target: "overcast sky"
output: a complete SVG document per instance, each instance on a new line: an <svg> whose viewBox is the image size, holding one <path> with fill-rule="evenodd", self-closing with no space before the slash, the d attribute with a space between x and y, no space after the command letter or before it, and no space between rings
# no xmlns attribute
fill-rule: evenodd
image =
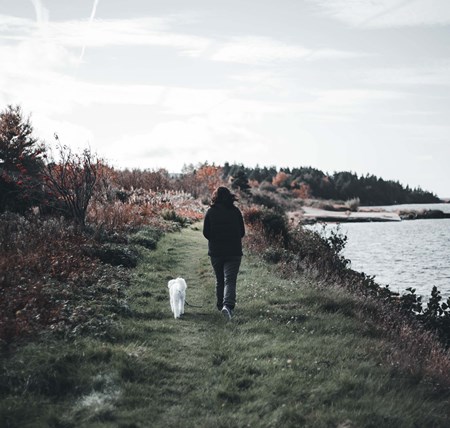
<svg viewBox="0 0 450 428"><path fill-rule="evenodd" d="M36 136L51 142L55 131L62 142L76 148L90 147L116 167L165 168L171 172L179 172L184 164L237 162L250 166L312 166L329 173L346 170L362 174L372 174L431 191L442 197L450 197L450 0L223 0L0 0L0 110L8 104L20 104L26 114L30 113Z"/></svg>

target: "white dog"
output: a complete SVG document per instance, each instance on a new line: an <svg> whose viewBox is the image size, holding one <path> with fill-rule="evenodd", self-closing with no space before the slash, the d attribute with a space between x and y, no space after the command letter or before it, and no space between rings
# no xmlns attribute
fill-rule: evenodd
<svg viewBox="0 0 450 428"><path fill-rule="evenodd" d="M171 309L174 315L174 318L178 318L184 313L184 309L186 297L186 291L187 285L184 279L180 277L170 280L168 284L170 299L170 303Z"/></svg>

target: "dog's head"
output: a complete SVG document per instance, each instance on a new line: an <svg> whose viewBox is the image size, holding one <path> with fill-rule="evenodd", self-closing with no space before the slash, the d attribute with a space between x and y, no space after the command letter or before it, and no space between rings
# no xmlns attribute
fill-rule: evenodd
<svg viewBox="0 0 450 428"><path fill-rule="evenodd" d="M186 290L187 286L186 282L183 278L179 277L178 278L170 280L169 280L168 284L168 288L170 289L175 286L177 288L181 290Z"/></svg>

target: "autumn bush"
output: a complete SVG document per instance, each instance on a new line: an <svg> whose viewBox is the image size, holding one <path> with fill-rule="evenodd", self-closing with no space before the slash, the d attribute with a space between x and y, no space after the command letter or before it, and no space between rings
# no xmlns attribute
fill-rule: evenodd
<svg viewBox="0 0 450 428"><path fill-rule="evenodd" d="M188 193L181 191L166 190L162 191L151 191L143 189L134 189L130 190L120 189L115 193L121 195L111 200L97 198L90 204L87 215L88 223L93 227L106 233L129 233L135 231L144 226L149 225L161 230L170 230L176 225L185 225L200 220L204 216L205 207Z"/></svg>
<svg viewBox="0 0 450 428"><path fill-rule="evenodd" d="M105 301L109 301L110 315L99 316L97 324L102 324L115 310L113 306L120 307L121 291L127 280L127 275L122 269L137 266L138 254L134 248L137 244L153 250L164 232L175 230L202 218L205 207L186 192L170 190L153 191L149 190L117 188L113 171L109 168L108 175L100 174L90 181L89 199L79 199L80 217L76 217L78 207L74 206L74 215L59 215L57 210L42 211L38 214L20 215L6 212L0 216L0 283L0 340L8 343L19 337L46 329L67 332L73 331L80 332L88 321L91 329L96 329L96 317L89 316L93 304L102 307ZM60 172L53 164L51 183L62 187L59 191L55 191L55 201L65 192L69 200L62 203L69 207L72 196L77 197L71 186L77 182L75 178L68 183L58 179ZM83 166L77 170L83 179L86 171ZM73 172L70 155L65 165ZM98 173L104 165L96 164L94 174Z"/></svg>
<svg viewBox="0 0 450 428"><path fill-rule="evenodd" d="M47 329L67 333L80 329L84 322L89 321L93 329L97 319L100 325L107 318L106 310L103 319L100 310L96 311L96 317L91 317L92 305L99 307L116 304L123 294L122 290L127 281L126 275L121 270L102 264L99 259L88 256L85 250L93 245L89 238L79 233L71 223L63 219L51 218L25 217L15 214L7 213L0 216L0 294L0 340L4 343L8 343L19 337Z"/></svg>
<svg viewBox="0 0 450 428"><path fill-rule="evenodd" d="M129 191L133 189L141 189L155 191L174 190L174 186L172 180L170 179L168 171L164 169L154 170L145 169L141 170L136 168L131 170L129 169L119 170L115 172L115 181L118 187Z"/></svg>
<svg viewBox="0 0 450 428"><path fill-rule="evenodd" d="M92 198L102 170L102 164L100 159L87 148L80 153L73 152L70 147L59 144L58 148L58 157L56 161L51 154L51 160L46 163L42 172L42 177L49 194L54 196L45 201L47 206L62 209L62 214L71 219L79 226L83 228L85 227L87 209ZM59 138L55 136L58 142L59 143Z"/></svg>

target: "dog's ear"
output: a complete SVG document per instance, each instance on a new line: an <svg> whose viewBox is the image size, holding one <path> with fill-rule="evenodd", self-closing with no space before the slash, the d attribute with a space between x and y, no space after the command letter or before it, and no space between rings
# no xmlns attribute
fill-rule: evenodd
<svg viewBox="0 0 450 428"><path fill-rule="evenodd" d="M173 284L175 281L174 279L170 280L168 282L168 288L170 288Z"/></svg>

